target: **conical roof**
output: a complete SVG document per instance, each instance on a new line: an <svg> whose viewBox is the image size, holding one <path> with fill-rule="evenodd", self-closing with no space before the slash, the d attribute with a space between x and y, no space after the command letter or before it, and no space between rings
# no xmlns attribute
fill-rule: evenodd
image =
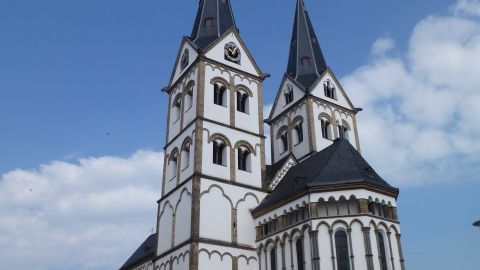
<svg viewBox="0 0 480 270"><path fill-rule="evenodd" d="M200 0L197 15L190 39L200 48L205 48L232 27L236 27L232 9L231 7L230 0Z"/></svg>
<svg viewBox="0 0 480 270"><path fill-rule="evenodd" d="M320 76L327 67L321 48L303 0L297 0L297 4L293 29L287 73L292 77L306 89L308 90Z"/></svg>

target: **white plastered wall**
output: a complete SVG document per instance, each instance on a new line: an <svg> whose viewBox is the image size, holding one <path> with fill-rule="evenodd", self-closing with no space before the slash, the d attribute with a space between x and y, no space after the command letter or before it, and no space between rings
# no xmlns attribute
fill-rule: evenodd
<svg viewBox="0 0 480 270"><path fill-rule="evenodd" d="M296 83L292 82L289 78L285 78L284 82L282 84L278 93L277 92L278 97L276 97L276 102L274 105L272 116L272 119L276 117L281 113L288 109L300 99L305 96L305 92L300 88L298 87ZM287 89L288 84L292 87L294 95L294 97L293 101L287 104L285 98L284 94Z"/></svg>
<svg viewBox="0 0 480 270"><path fill-rule="evenodd" d="M312 89L311 94L315 96L323 99L340 106L353 110L354 108L351 107L347 100L347 98L342 92L340 89L341 86L337 84L336 83L332 76L328 71L325 75L316 86ZM325 96L324 89L324 85L327 81L327 80L335 87L336 91L336 95L337 99L332 99Z"/></svg>
<svg viewBox="0 0 480 270"><path fill-rule="evenodd" d="M176 67L175 68L174 75L172 81L173 82L175 82L191 65L196 59L198 57L198 53L197 52L188 42L184 41L183 40L180 50L178 54L179 60ZM181 58L184 52L185 48L188 48L189 52L189 62L187 66L183 69L181 67Z"/></svg>
<svg viewBox="0 0 480 270"><path fill-rule="evenodd" d="M171 263L172 270L188 270L189 268L190 252L190 245L186 245L186 246L174 251L171 253L164 256L155 262L155 270L170 270L170 265Z"/></svg>
<svg viewBox="0 0 480 270"><path fill-rule="evenodd" d="M250 251L242 249L238 249L229 247L222 247L213 245L205 244L199 244L199 270L227 270L232 269L232 261L233 257L238 257L239 266L238 270L258 270L258 262L257 255L255 251Z"/></svg>
<svg viewBox="0 0 480 270"><path fill-rule="evenodd" d="M253 218L249 213L245 215L249 210L257 206L260 201L264 198L265 194L262 192L255 191L245 188L217 182L212 180L202 179L201 184L200 213L200 237L205 238L219 240L228 242L232 241L232 210L237 208L237 235L240 243L254 247L255 245L255 228ZM241 236L246 236L251 235L247 237L240 239Z"/></svg>
<svg viewBox="0 0 480 270"><path fill-rule="evenodd" d="M158 234L159 235L157 250L157 256L169 250L185 240L189 239L191 231L190 228L191 220L190 222L191 212L191 201L192 183L188 182L180 188L161 201L159 205ZM174 243L172 246L172 237L174 237ZM175 234L172 232L175 226ZM174 222L174 215L175 217L175 225Z"/></svg>

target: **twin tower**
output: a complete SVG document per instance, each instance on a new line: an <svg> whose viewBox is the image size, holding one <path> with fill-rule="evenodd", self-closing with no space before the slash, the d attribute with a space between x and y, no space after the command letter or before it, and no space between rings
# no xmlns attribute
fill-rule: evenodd
<svg viewBox="0 0 480 270"><path fill-rule="evenodd" d="M191 36L183 39L168 86L163 91L169 96L162 192L159 200L156 232L147 238L121 268L140 270L308 270L403 270L404 266L396 204L399 191L382 179L361 155L356 116L360 109L355 108L326 62L303 0L297 1L287 70L282 80L268 119L263 119L262 82L269 76L260 70L238 32L229 0L201 0ZM264 122L270 126L272 165L266 165Z"/></svg>

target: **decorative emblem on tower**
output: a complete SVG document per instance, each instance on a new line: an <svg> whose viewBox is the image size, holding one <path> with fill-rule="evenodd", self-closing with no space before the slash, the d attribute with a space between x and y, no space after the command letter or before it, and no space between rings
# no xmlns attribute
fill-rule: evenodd
<svg viewBox="0 0 480 270"><path fill-rule="evenodd" d="M187 48L186 47L182 55L181 60L181 68L182 70L186 68L186 67L189 63L189 49Z"/></svg>
<svg viewBox="0 0 480 270"><path fill-rule="evenodd" d="M235 43L231 42L225 45L225 60L238 64L240 64L241 56L240 50L239 49Z"/></svg>

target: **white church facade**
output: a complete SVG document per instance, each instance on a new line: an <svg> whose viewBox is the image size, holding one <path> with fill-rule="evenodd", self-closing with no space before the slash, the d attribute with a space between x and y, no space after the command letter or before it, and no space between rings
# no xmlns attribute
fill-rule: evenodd
<svg viewBox="0 0 480 270"><path fill-rule="evenodd" d="M327 65L303 0L297 0L288 66L268 119L263 119L262 83L269 76L260 70L238 32L229 0L200 0L197 16L191 36L183 38L169 84L163 90L169 97L162 192L158 205L156 232L146 239L120 269L125 270L399 270L405 270L396 202L400 191L385 182L362 157L356 119L356 114L362 110L354 107L332 71ZM266 165L264 122L270 126L272 165Z"/></svg>

